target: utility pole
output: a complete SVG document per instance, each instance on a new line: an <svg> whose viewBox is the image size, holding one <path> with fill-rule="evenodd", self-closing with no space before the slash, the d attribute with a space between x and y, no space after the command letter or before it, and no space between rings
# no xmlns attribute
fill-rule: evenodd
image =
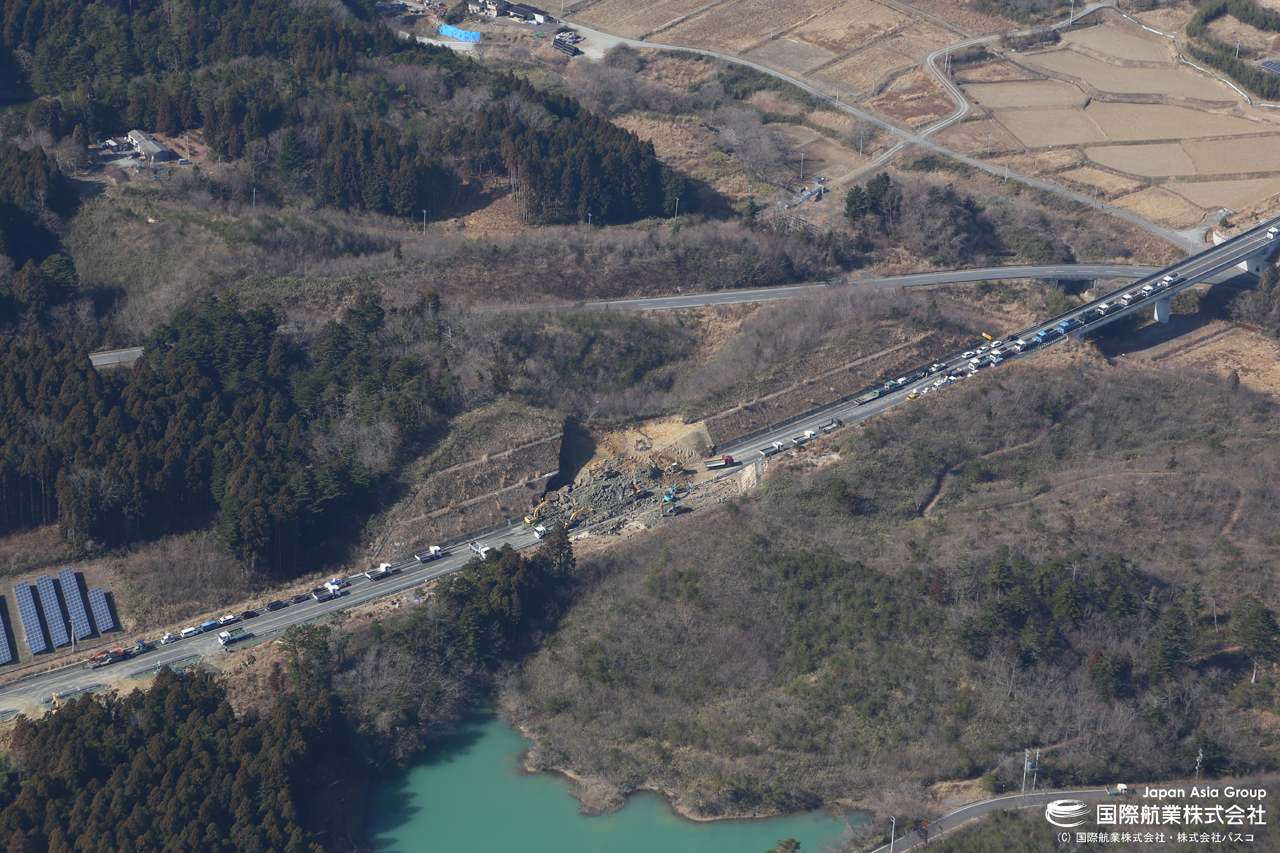
<svg viewBox="0 0 1280 853"><path fill-rule="evenodd" d="M1021 793L1024 797L1026 793L1026 776L1031 766L1030 753L1029 749L1024 749L1024 763L1021 789Z"/></svg>
<svg viewBox="0 0 1280 853"><path fill-rule="evenodd" d="M589 229L592 225L592 213L588 212L589 224Z"/></svg>
<svg viewBox="0 0 1280 853"><path fill-rule="evenodd" d="M1032 793L1034 793L1036 788L1036 783L1038 775L1038 763L1040 755L1040 750L1037 749L1035 757L1035 763L1032 769L1033 771L1033 776Z"/></svg>
<svg viewBox="0 0 1280 853"><path fill-rule="evenodd" d="M863 156L863 138L865 129L860 129L859 153L860 157Z"/></svg>
<svg viewBox="0 0 1280 853"><path fill-rule="evenodd" d="M987 153L990 157L991 149L992 135L992 131L989 129L988 136L988 140Z"/></svg>
<svg viewBox="0 0 1280 853"><path fill-rule="evenodd" d="M1095 191L1093 201L1096 207L1098 194L1100 185L1095 185Z"/></svg>
<svg viewBox="0 0 1280 853"><path fill-rule="evenodd" d="M896 832L896 817L891 816L892 826L891 830L890 849L890 853L893 853L893 849Z"/></svg>
<svg viewBox="0 0 1280 853"><path fill-rule="evenodd" d="M257 189L255 186L253 189L253 196L252 207L256 210L256 197Z"/></svg>
<svg viewBox="0 0 1280 853"><path fill-rule="evenodd" d="M1196 782L1198 783L1199 778L1201 769L1201 765L1203 760L1203 750L1201 747L1198 751L1196 762Z"/></svg>
<svg viewBox="0 0 1280 853"><path fill-rule="evenodd" d="M1240 43L1240 39L1238 36L1235 54L1235 58L1238 59L1239 57Z"/></svg>
<svg viewBox="0 0 1280 853"><path fill-rule="evenodd" d="M67 622L69 632L71 636L72 646L72 650L74 656L75 653L75 648L76 638L70 619Z"/></svg>
<svg viewBox="0 0 1280 853"><path fill-rule="evenodd" d="M675 209L674 218L678 218L678 207L680 199L677 196L675 199Z"/></svg>
<svg viewBox="0 0 1280 853"><path fill-rule="evenodd" d="M800 181L803 181L803 173L804 155L805 154L801 153L800 158L800 173L799 177Z"/></svg>

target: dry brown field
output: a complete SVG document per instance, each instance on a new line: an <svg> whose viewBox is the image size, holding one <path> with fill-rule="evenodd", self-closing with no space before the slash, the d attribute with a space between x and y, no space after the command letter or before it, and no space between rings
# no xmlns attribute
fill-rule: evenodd
<svg viewBox="0 0 1280 853"><path fill-rule="evenodd" d="M1024 153L1016 153L1004 156L993 157L990 162L999 168L1007 167L1012 172L1030 175L1059 172L1085 165L1085 158L1079 149L1074 147L1065 147Z"/></svg>
<svg viewBox="0 0 1280 853"><path fill-rule="evenodd" d="M1099 164L1122 172L1149 177L1164 177L1196 174L1196 166L1182 146L1177 144L1152 144L1148 145L1126 145L1102 146L1086 149L1085 153L1088 158Z"/></svg>
<svg viewBox="0 0 1280 853"><path fill-rule="evenodd" d="M768 36L771 23L775 22L779 30L789 28L801 22L811 3L804 0L736 0L712 8L663 31L663 40L729 53L736 53L745 50Z"/></svg>
<svg viewBox="0 0 1280 853"><path fill-rule="evenodd" d="M1153 104L1133 104L1093 101L1087 108L1086 113L1112 141L1130 141L1255 134L1275 130L1269 125L1244 119L1177 106Z"/></svg>
<svg viewBox="0 0 1280 853"><path fill-rule="evenodd" d="M799 115L802 111L800 106L790 101L784 99L776 93L771 91L760 91L752 94L752 95L744 102L764 112L769 112L787 115Z"/></svg>
<svg viewBox="0 0 1280 853"><path fill-rule="evenodd" d="M1118 94L1160 95L1193 98L1211 101L1235 101L1235 95L1229 88L1197 72L1180 68L1121 68L1067 49L1061 49L1028 56L1021 60L1032 68L1083 79L1099 91Z"/></svg>
<svg viewBox="0 0 1280 853"><path fill-rule="evenodd" d="M882 43L885 48L902 54L922 63L929 54L956 41L955 33L927 22L917 22Z"/></svg>
<svg viewBox="0 0 1280 853"><path fill-rule="evenodd" d="M1003 59L999 59L971 66L960 71L954 75L957 82L966 85L970 83L987 83L1021 81L1037 81L1044 79L1039 75L1016 63Z"/></svg>
<svg viewBox="0 0 1280 853"><path fill-rule="evenodd" d="M1280 178L1258 180L1252 179L1217 181L1171 182L1163 184L1164 188L1179 195L1204 208L1224 207L1237 211L1245 210L1264 201L1280 192Z"/></svg>
<svg viewBox="0 0 1280 853"><path fill-rule="evenodd" d="M1225 379L1233 370L1237 373L1242 387L1280 399L1280 344L1261 335L1238 327L1225 328L1225 324L1214 324L1205 329L1205 343L1186 348L1158 360L1157 364L1188 368Z"/></svg>
<svg viewBox="0 0 1280 853"><path fill-rule="evenodd" d="M745 54L752 60L772 66L796 76L803 76L811 70L836 58L837 54L797 40L789 35L768 41Z"/></svg>
<svg viewBox="0 0 1280 853"><path fill-rule="evenodd" d="M1227 15L1209 24L1209 31L1212 37L1228 44L1236 44L1238 39L1242 52L1247 51L1251 53L1273 53L1280 45L1280 39L1273 33L1264 32L1240 23L1233 17Z"/></svg>
<svg viewBox="0 0 1280 853"><path fill-rule="evenodd" d="M1022 141L1027 147L1038 148L1050 146L1087 144L1106 141L1106 134L1082 110L1071 108L1046 108L1042 109L1005 110L994 111L997 119Z"/></svg>
<svg viewBox="0 0 1280 853"><path fill-rule="evenodd" d="M1162 7L1148 12L1135 13L1129 12L1132 17L1149 27L1171 35L1175 33L1189 21L1195 11L1195 7L1185 1L1177 4Z"/></svg>
<svg viewBox="0 0 1280 853"><path fill-rule="evenodd" d="M808 114L808 120L813 123L839 132L843 132L849 129L853 123L853 117L846 113L837 113L825 110L816 110Z"/></svg>
<svg viewBox="0 0 1280 853"><path fill-rule="evenodd" d="M817 16L793 30L787 35L839 55L848 52L879 39L910 21L907 16L871 0L847 0L832 9Z"/></svg>
<svg viewBox="0 0 1280 853"><path fill-rule="evenodd" d="M1173 60L1169 47L1170 41L1129 26L1100 25L1071 32L1063 36L1063 41L1069 44L1078 44L1109 56L1124 60L1172 64Z"/></svg>
<svg viewBox="0 0 1280 853"><path fill-rule="evenodd" d="M1273 172L1280 169L1280 145L1274 136L1237 139L1197 140L1184 143L1183 147L1201 174L1231 174L1255 172Z"/></svg>
<svg viewBox="0 0 1280 853"><path fill-rule="evenodd" d="M641 51L645 65L640 74L644 77L671 88L679 90L686 90L714 75L714 69L710 64L681 57L666 51L649 49Z"/></svg>
<svg viewBox="0 0 1280 853"><path fill-rule="evenodd" d="M960 31L968 35L975 35L1007 31L1010 27L1010 21L1002 17L984 14L975 10L966 3L959 3L954 0L914 0L910 4L913 8L952 23Z"/></svg>
<svg viewBox="0 0 1280 853"><path fill-rule="evenodd" d="M950 115L955 110L955 103L941 87L933 76L922 68L913 73L899 76L879 95L867 102L881 113L916 126Z"/></svg>
<svg viewBox="0 0 1280 853"><path fill-rule="evenodd" d="M625 129L633 132L643 140L651 141L659 158L665 163L683 172L692 173L703 166L706 153L714 147L716 136L690 116L660 117L632 113L613 119L614 123Z"/></svg>
<svg viewBox="0 0 1280 853"><path fill-rule="evenodd" d="M1153 187L1124 197L1114 201L1112 205L1121 208L1153 221L1177 228L1191 228L1201 223L1204 215L1202 210L1192 205L1181 197L1161 189Z"/></svg>
<svg viewBox="0 0 1280 853"><path fill-rule="evenodd" d="M988 144L992 153L998 156L1003 152L1022 147L1021 142L997 123L988 119L979 121L959 123L947 129L934 138L942 145L968 156L988 157Z"/></svg>
<svg viewBox="0 0 1280 853"><path fill-rule="evenodd" d="M573 15L573 19L588 27L599 28L609 32L633 38L706 6L710 0L656 0L644 3L637 3L632 0L601 0L601 2Z"/></svg>
<svg viewBox="0 0 1280 853"><path fill-rule="evenodd" d="M1141 182L1092 167L1085 166L1081 168L1059 173L1058 177L1080 184L1086 187L1098 187L1102 197L1112 198L1128 194L1140 190L1145 185Z"/></svg>
<svg viewBox="0 0 1280 853"><path fill-rule="evenodd" d="M833 141L811 129L799 126L778 126L779 131L792 145L792 159L797 160L797 171L795 176L800 183L811 183L814 177L824 175L831 181L857 168L865 161L859 158L856 151L849 151ZM804 153L804 180L799 179L798 165L799 155Z"/></svg>
<svg viewBox="0 0 1280 853"><path fill-rule="evenodd" d="M966 92L975 102L992 109L1004 109L1034 106L1084 106L1088 96L1075 86L1058 80L1040 80L1034 81L969 84L964 87Z"/></svg>
<svg viewBox="0 0 1280 853"><path fill-rule="evenodd" d="M825 79L840 85L851 86L864 91L870 91L874 82L877 88L882 87L891 74L898 73L912 67L913 62L900 54L886 50L878 46L872 46L857 53L826 69L814 78Z"/></svg>

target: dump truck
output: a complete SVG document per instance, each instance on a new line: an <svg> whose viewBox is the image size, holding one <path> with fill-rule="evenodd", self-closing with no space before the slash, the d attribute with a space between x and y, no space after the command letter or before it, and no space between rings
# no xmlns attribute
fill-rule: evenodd
<svg viewBox="0 0 1280 853"><path fill-rule="evenodd" d="M371 570L365 573L365 577L371 581L375 581L384 579L398 573L399 569L395 568L389 563L381 563L379 568Z"/></svg>
<svg viewBox="0 0 1280 853"><path fill-rule="evenodd" d="M707 470L712 470L735 466L735 459L730 455L724 455L720 457L704 460L703 464Z"/></svg>
<svg viewBox="0 0 1280 853"><path fill-rule="evenodd" d="M767 457L774 455L781 452L787 447L783 442L775 441L759 451L762 456Z"/></svg>
<svg viewBox="0 0 1280 853"><path fill-rule="evenodd" d="M482 559L486 559L488 554L493 550L491 546L483 545L474 541L469 544L469 548Z"/></svg>
<svg viewBox="0 0 1280 853"><path fill-rule="evenodd" d="M237 628L219 633L218 640L224 647L250 638L254 635L245 628Z"/></svg>
<svg viewBox="0 0 1280 853"><path fill-rule="evenodd" d="M433 546L423 551L418 552L414 555L418 562L425 563L432 561L444 555L440 546Z"/></svg>
<svg viewBox="0 0 1280 853"><path fill-rule="evenodd" d="M837 418L832 418L831 420L823 424L818 427L819 431L825 434L829 433L838 428L843 426L843 422Z"/></svg>

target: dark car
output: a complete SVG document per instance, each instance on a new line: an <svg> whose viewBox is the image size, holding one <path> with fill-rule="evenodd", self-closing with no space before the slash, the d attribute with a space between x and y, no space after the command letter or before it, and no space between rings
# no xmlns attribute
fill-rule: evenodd
<svg viewBox="0 0 1280 853"><path fill-rule="evenodd" d="M239 615L242 620L247 620L252 618L256 618L259 614L253 610L248 610Z"/></svg>
<svg viewBox="0 0 1280 853"><path fill-rule="evenodd" d="M311 594L307 593L293 596L291 600L293 604L298 604L307 601L311 600Z"/></svg>
<svg viewBox="0 0 1280 853"><path fill-rule="evenodd" d="M265 609L269 612L275 612L289 605L285 602L277 600L269 603Z"/></svg>

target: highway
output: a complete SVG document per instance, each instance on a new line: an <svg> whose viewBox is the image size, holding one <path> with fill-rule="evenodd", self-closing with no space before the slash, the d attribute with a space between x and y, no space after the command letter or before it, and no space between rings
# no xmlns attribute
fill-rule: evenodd
<svg viewBox="0 0 1280 853"><path fill-rule="evenodd" d="M1008 336L1008 341L1032 339L1038 331L1051 329L1064 320L1083 320L1077 334L1087 333L1214 276L1228 276L1236 263L1260 250L1280 243L1267 238L1267 222L1218 246L1154 272L1102 298ZM755 462L778 441L786 449L806 429L816 430L836 417L846 425L871 417L920 394L933 392L978 372L969 362L975 353L968 351L944 356L912 370L875 397L859 405L857 399L866 397L871 390L715 449L716 454L731 454L741 462ZM458 570L474 556L467 546L454 543L446 555L423 566L410 554L389 561L401 573L376 582L356 575L341 596L328 602L303 602L244 622L242 626L259 636L282 631L291 625L317 620L339 610L395 594L407 595L417 586ZM103 672L88 669L81 661L71 665L0 686L0 710L48 699L52 693L73 694L101 684ZM161 646L136 658L110 665L113 675L123 669L128 674L226 652L212 632ZM1167 273L1186 277L1180 284L1135 300L1129 307L1102 316L1095 312L1100 303L1113 302L1121 294L1135 292L1147 282L1157 282ZM498 547L505 543L522 549L538 542L530 528L514 523L477 537L478 543ZM1028 357L1034 350L1010 355L1010 359ZM1065 266L1056 268L1078 273L1081 267ZM939 273L925 278L944 277L955 274ZM1065 338L1059 334L1045 347ZM736 472L736 467L726 471L724 477ZM978 341L973 350L989 342ZM121 645L130 645L121 634Z"/></svg>
<svg viewBox="0 0 1280 853"><path fill-rule="evenodd" d="M1065 791L1041 792L1000 796L959 807L930 822L928 840L936 840L939 836L969 821L986 815L998 809L1013 810L1045 805L1055 800L1062 799L1104 798L1108 796L1106 789L1082 789ZM898 837L893 843L892 850L905 851L926 844L925 839L914 831ZM871 853L888 853L890 845L886 844L876 849Z"/></svg>

